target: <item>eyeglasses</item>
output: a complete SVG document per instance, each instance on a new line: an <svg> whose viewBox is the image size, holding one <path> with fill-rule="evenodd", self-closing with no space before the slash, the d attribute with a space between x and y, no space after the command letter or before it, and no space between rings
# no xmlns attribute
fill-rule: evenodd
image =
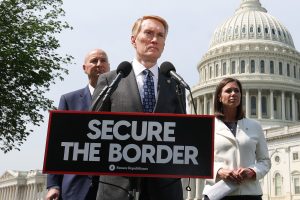
<svg viewBox="0 0 300 200"><path fill-rule="evenodd" d="M229 88L224 91L224 92L229 94L233 92L236 93L240 93L240 90L237 88Z"/></svg>

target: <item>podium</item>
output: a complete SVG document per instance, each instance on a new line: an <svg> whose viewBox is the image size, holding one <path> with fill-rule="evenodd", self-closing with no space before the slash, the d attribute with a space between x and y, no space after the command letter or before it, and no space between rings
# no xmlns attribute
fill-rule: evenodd
<svg viewBox="0 0 300 200"><path fill-rule="evenodd" d="M47 138L44 159L43 172L50 174L106 175L123 176L182 178L213 178L214 125L214 116L210 115L166 114L157 113L95 112L69 111L56 111L50 111Z"/></svg>

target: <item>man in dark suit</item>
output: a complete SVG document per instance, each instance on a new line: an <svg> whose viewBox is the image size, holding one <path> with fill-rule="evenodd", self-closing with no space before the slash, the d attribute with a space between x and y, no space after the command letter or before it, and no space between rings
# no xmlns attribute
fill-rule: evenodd
<svg viewBox="0 0 300 200"><path fill-rule="evenodd" d="M98 111L127 112L145 112L168 113L183 113L176 92L176 82L160 73L157 61L163 51L168 30L168 25L166 21L160 17L152 16L145 16L137 20L134 25L132 31L131 42L136 52L135 57L132 62L132 70L129 75L121 80L118 86L105 105L100 102L96 105L94 110ZM100 176L100 180L97 197L97 200L125 200L131 198L127 195L134 189L138 190L140 200L183 200L181 179L157 178L142 177L138 178L115 176ZM93 98L94 102L97 97L105 86L109 85L117 75L116 70L108 73L103 74L99 77ZM151 80L150 83L154 86L153 93L150 92L146 93L147 87L146 80L149 76ZM147 105L145 98L150 93L155 97Z"/></svg>
<svg viewBox="0 0 300 200"><path fill-rule="evenodd" d="M63 95L61 96L58 109L61 110L88 110L91 104L91 96L97 83L97 80L100 74L110 71L110 66L108 60L107 54L103 50L99 49L95 49L88 53L85 58L84 62L83 67L84 72L88 75L89 83L86 87ZM95 200L97 192L98 184L98 178L90 176L74 175L65 175L47 174L47 187L48 191L46 196L46 200L54 200L58 199L69 200Z"/></svg>

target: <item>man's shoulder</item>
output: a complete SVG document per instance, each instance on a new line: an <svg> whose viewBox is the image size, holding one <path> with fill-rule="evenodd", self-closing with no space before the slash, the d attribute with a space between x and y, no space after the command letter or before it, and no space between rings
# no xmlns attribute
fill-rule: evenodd
<svg viewBox="0 0 300 200"><path fill-rule="evenodd" d="M61 96L70 97L76 95L81 94L86 90L88 90L88 86L85 87L74 91L72 91L64 94Z"/></svg>

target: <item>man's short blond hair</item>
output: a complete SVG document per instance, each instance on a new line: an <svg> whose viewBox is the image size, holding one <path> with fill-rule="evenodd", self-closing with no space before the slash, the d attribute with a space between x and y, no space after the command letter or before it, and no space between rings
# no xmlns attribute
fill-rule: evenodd
<svg viewBox="0 0 300 200"><path fill-rule="evenodd" d="M153 19L158 21L162 23L164 27L165 31L165 35L167 35L168 31L168 24L165 19L164 19L161 17L153 15L147 15L142 17L138 19L137 19L133 26L132 31L132 36L138 36L136 35L140 32L141 28L141 25L144 20L149 19Z"/></svg>

